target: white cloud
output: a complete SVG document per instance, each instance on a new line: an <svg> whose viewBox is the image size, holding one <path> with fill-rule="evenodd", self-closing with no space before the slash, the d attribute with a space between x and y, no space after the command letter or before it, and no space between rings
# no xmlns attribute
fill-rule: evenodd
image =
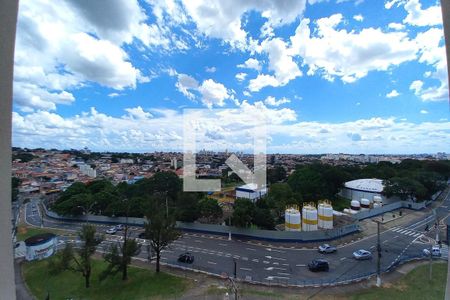
<svg viewBox="0 0 450 300"><path fill-rule="evenodd" d="M398 23L389 23L388 26L388 28L395 30L403 30L405 27L405 25Z"/></svg>
<svg viewBox="0 0 450 300"><path fill-rule="evenodd" d="M250 92L258 91L264 87L269 86L277 87L286 85L290 81L302 75L302 73L294 60L287 43L279 38L273 38L275 39L266 40L261 43L261 50L268 54L269 62L268 67L269 71L273 71L273 75L264 74L260 74L254 79L250 80L249 86Z"/></svg>
<svg viewBox="0 0 450 300"><path fill-rule="evenodd" d="M243 72L236 74L235 77L238 81L242 81L245 80L245 79L247 75L247 73L244 73Z"/></svg>
<svg viewBox="0 0 450 300"><path fill-rule="evenodd" d="M214 67L205 67L205 71L209 73L215 73L217 69L215 68L217 67L212 66Z"/></svg>
<svg viewBox="0 0 450 300"><path fill-rule="evenodd" d="M203 81L202 85L197 90L201 93L201 100L203 104L209 108L211 108L214 106L224 106L225 102L223 101L231 97L230 96L229 92L222 83L218 83L211 79L206 79L208 80Z"/></svg>
<svg viewBox="0 0 450 300"><path fill-rule="evenodd" d="M178 80L176 84L177 89L184 95L190 99L192 100L196 97L195 96L190 90L196 90L199 86L198 82L192 77L188 75L184 74L178 74Z"/></svg>
<svg viewBox="0 0 450 300"><path fill-rule="evenodd" d="M393 89L392 91L387 94L386 95L387 98L391 98L398 97L400 94L397 90Z"/></svg>
<svg viewBox="0 0 450 300"><path fill-rule="evenodd" d="M121 47L123 43L131 42L136 32L141 32L134 27L139 27L146 17L139 7L137 1L116 1L107 7L86 1L60 1L57 6L46 1L37 0L20 2L18 21L15 58L14 101L23 109L42 109L55 110L57 104L70 103L68 95L72 90L93 82L119 90L136 87L137 82L149 82L149 78L145 76L135 67L130 62L127 54ZM64 101L54 95L63 95ZM25 85L26 91L21 90Z"/></svg>
<svg viewBox="0 0 450 300"><path fill-rule="evenodd" d="M246 45L247 33L242 27L241 19L244 14L251 11L256 11L261 13L262 17L267 19L268 26L273 27L291 23L297 19L303 12L305 8L305 0L296 0L274 1L268 0L248 1L230 0L226 1L214 0L202 0L196 1L182 0L186 13L196 25L199 31L209 37L221 39L238 48L245 48Z"/></svg>
<svg viewBox="0 0 450 300"><path fill-rule="evenodd" d="M128 112L128 116L125 116L135 120L144 120L152 117L152 114L143 110L141 106L138 106L134 108L126 108L125 111Z"/></svg>
<svg viewBox="0 0 450 300"><path fill-rule="evenodd" d="M277 100L276 99L276 98L272 96L268 96L264 101L265 104L271 106L275 106L277 107L281 105L286 103L290 103L290 100L284 97Z"/></svg>
<svg viewBox="0 0 450 300"><path fill-rule="evenodd" d="M438 28L431 28L424 32L418 33L415 40L420 49L419 55L420 55L418 62L426 64L432 67L434 71L425 71L424 76L427 80L427 84L421 80L416 80L411 84L410 89L414 91L415 95L419 97L424 101L442 101L448 99L448 82L447 63L445 51L444 38L442 29ZM436 82L440 83L437 86Z"/></svg>
<svg viewBox="0 0 450 300"><path fill-rule="evenodd" d="M260 63L257 59L253 58L250 58L247 60L242 64L237 65L237 67L242 68L254 69L255 70L259 72L260 72L262 68Z"/></svg>
<svg viewBox="0 0 450 300"><path fill-rule="evenodd" d="M356 15L355 16L354 14L353 19L359 22L362 22L364 19L364 17L360 14Z"/></svg>
<svg viewBox="0 0 450 300"><path fill-rule="evenodd" d="M385 71L390 68L415 59L418 48L416 43L408 38L407 33L401 32L384 32L378 28L364 28L359 32L337 29L338 25L342 23L344 17L340 14L336 14L329 17L317 20L313 33L309 26L310 19L303 19L297 28L295 35L291 37L292 51L303 58L303 64L309 66L308 75L320 74L326 79L331 81L336 77L347 83L353 82L364 77L371 71Z"/></svg>
<svg viewBox="0 0 450 300"><path fill-rule="evenodd" d="M426 110L420 110L420 114L427 114L430 113Z"/></svg>
<svg viewBox="0 0 450 300"><path fill-rule="evenodd" d="M113 98L117 97L122 96L122 94L114 92L113 93L109 93L108 96L108 97Z"/></svg>
<svg viewBox="0 0 450 300"><path fill-rule="evenodd" d="M442 24L442 13L441 9L439 5L431 6L426 9L422 9L422 6L419 0L409 0L403 5L408 14L407 15L403 22L411 25L418 26L431 26L438 25Z"/></svg>
<svg viewBox="0 0 450 300"><path fill-rule="evenodd" d="M251 150L251 145L244 142L252 136L246 128L250 119L261 118L268 120L268 151L274 153L322 153L326 152L365 153L398 153L450 151L448 141L450 137L450 121L414 123L390 118L380 118L364 119L339 123L321 122L298 122L295 111L286 108L280 109L269 109L261 102L250 104L245 100L237 111L233 110L212 110L204 114L208 116L204 128L231 140L211 146L215 150ZM153 118L133 119L126 115L122 117L112 117L91 108L91 111L72 117L63 117L58 114L40 111L23 115L13 111L13 146L56 148L64 149L71 148L79 149L86 146L93 150L136 151L172 150L181 151L183 146L183 115L173 110L152 110ZM282 136L282 142L274 143L273 136Z"/></svg>

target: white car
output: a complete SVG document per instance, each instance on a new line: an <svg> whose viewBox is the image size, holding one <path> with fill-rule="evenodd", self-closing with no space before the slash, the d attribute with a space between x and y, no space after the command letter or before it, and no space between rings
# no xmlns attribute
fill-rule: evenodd
<svg viewBox="0 0 450 300"><path fill-rule="evenodd" d="M108 234L115 234L117 231L116 227L112 227L106 230L107 235Z"/></svg>
<svg viewBox="0 0 450 300"><path fill-rule="evenodd" d="M426 256L430 256L430 253L433 256L441 256L441 250L438 245L434 245L436 246L432 246L431 253L429 248L427 248L423 249L423 254Z"/></svg>
<svg viewBox="0 0 450 300"><path fill-rule="evenodd" d="M126 227L122 224L119 224L115 226L116 230L120 231L124 229Z"/></svg>
<svg viewBox="0 0 450 300"><path fill-rule="evenodd" d="M362 249L361 249L354 252L353 253L353 257L357 260L361 260L372 259L372 253L369 251Z"/></svg>

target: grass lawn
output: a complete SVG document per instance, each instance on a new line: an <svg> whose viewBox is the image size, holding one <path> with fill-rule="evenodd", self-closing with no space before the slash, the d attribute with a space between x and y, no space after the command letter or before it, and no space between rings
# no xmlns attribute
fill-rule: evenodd
<svg viewBox="0 0 450 300"><path fill-rule="evenodd" d="M400 280L391 284L387 287L377 288L375 287L353 295L352 299L357 300L364 299L394 299L399 300L403 299L412 300L439 300L444 299L447 274L447 263L434 263L432 268L433 274L433 280L429 282L429 269L428 265L423 265L416 268L407 274Z"/></svg>
<svg viewBox="0 0 450 300"><path fill-rule="evenodd" d="M16 236L18 241L24 240L31 236L42 233L53 233L59 235L63 235L61 234L68 233L66 231L54 229L45 228L41 228L28 226L18 226L17 232L17 236Z"/></svg>
<svg viewBox="0 0 450 300"><path fill-rule="evenodd" d="M65 271L57 275L52 276L47 274L48 260L32 262L23 264L23 272L25 281L32 293L39 299L44 299L47 294L47 287L50 294L51 299L116 299L148 299L175 298L183 294L184 291L192 285L189 280L177 277L164 273L157 274L150 270L133 267L130 267L128 272L129 278L127 282L121 281L121 274L117 274L113 277L109 277L101 283L98 279L99 273L106 267L106 263L101 260L93 260L93 272L91 278L91 287L87 290L84 285L84 279L81 274L69 271Z"/></svg>

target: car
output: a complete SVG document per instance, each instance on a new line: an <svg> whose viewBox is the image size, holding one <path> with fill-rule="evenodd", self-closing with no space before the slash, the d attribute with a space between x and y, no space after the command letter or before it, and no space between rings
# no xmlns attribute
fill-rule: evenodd
<svg viewBox="0 0 450 300"><path fill-rule="evenodd" d="M194 262L194 257L190 252L186 252L184 253L179 255L178 260L179 262L191 264Z"/></svg>
<svg viewBox="0 0 450 300"><path fill-rule="evenodd" d="M108 234L115 234L117 231L116 227L112 227L106 230L107 235Z"/></svg>
<svg viewBox="0 0 450 300"><path fill-rule="evenodd" d="M146 239L145 232L142 232L138 234L138 238L142 239Z"/></svg>
<svg viewBox="0 0 450 300"><path fill-rule="evenodd" d="M357 260L363 260L372 259L372 253L369 251L362 249L361 249L354 252L353 253L353 257Z"/></svg>
<svg viewBox="0 0 450 300"><path fill-rule="evenodd" d="M116 230L119 231L123 230L124 229L124 225L123 224L119 224L115 226Z"/></svg>
<svg viewBox="0 0 450 300"><path fill-rule="evenodd" d="M308 269L313 272L324 271L329 271L329 264L327 260L321 259L313 259L308 265Z"/></svg>
<svg viewBox="0 0 450 300"><path fill-rule="evenodd" d="M318 247L318 250L319 252L324 254L333 253L337 251L337 248L334 246L327 244L323 244Z"/></svg>
<svg viewBox="0 0 450 300"><path fill-rule="evenodd" d="M439 246L438 245L434 245L433 247L432 245L431 251L427 248L423 249L423 254L426 256L431 256L429 255L440 257L441 255L441 250Z"/></svg>

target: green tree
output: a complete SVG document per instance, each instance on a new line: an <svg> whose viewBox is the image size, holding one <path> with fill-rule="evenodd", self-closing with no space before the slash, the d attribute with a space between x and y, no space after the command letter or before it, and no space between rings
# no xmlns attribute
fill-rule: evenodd
<svg viewBox="0 0 450 300"><path fill-rule="evenodd" d="M275 183L270 186L267 198L267 201L270 207L274 209L275 214L279 217L283 215L285 209L288 204L297 204L301 203L301 196L295 196L289 184L285 183Z"/></svg>
<svg viewBox="0 0 450 300"><path fill-rule="evenodd" d="M258 227L262 229L273 230L275 227L275 221L273 216L270 210L266 208L262 208L256 207L253 215L252 222L254 224L258 226Z"/></svg>
<svg viewBox="0 0 450 300"><path fill-rule="evenodd" d="M253 214L255 206L254 205L250 200L241 198L237 198L234 203L234 207L232 217L232 225L239 227L249 227L251 224L253 218Z"/></svg>
<svg viewBox="0 0 450 300"><path fill-rule="evenodd" d="M271 184L282 181L286 179L286 170L281 166L276 166L276 167L268 169L267 172L267 181Z"/></svg>
<svg viewBox="0 0 450 300"><path fill-rule="evenodd" d="M19 191L19 187L22 181L22 180L16 177L12 177L11 183L12 193L12 201L16 201L18 197Z"/></svg>
<svg viewBox="0 0 450 300"><path fill-rule="evenodd" d="M397 196L404 200L408 199L411 200L416 200L420 201L425 199L427 192L426 188L422 184L416 180L411 178L401 177L395 177L385 182L385 187L382 193L388 197Z"/></svg>
<svg viewBox="0 0 450 300"><path fill-rule="evenodd" d="M210 222L211 222L218 219L222 217L223 213L222 209L219 205L217 201L217 200L210 198L204 197L206 198L201 199L198 204L198 210L200 214L201 217L205 218Z"/></svg>
<svg viewBox="0 0 450 300"><path fill-rule="evenodd" d="M140 252L140 246L134 238L130 238L130 234L128 232L128 225L126 225L124 230L123 241L122 243L112 245L107 253L105 253L103 257L108 264L107 268L100 274L100 279L101 281L105 279L109 276L117 274L118 272L122 272L122 280L128 280L128 267L131 262L132 257L138 255Z"/></svg>
<svg viewBox="0 0 450 300"><path fill-rule="evenodd" d="M96 229L94 225L84 225L79 233L80 245L78 249L75 249L68 243L62 253L51 266L52 273L57 273L66 270L81 273L85 280L85 287L89 289L92 269L92 256L95 252L98 245L101 243L102 239L96 235Z"/></svg>
<svg viewBox="0 0 450 300"><path fill-rule="evenodd" d="M176 224L175 220L172 215L167 215L166 211L161 203L161 199L156 199L152 208L147 214L147 218L149 221L145 223L144 227L145 229L145 238L149 240L150 246L152 250L156 255L156 272L160 272L160 265L161 251L168 247L171 242L177 239L180 235L179 231L175 229Z"/></svg>

